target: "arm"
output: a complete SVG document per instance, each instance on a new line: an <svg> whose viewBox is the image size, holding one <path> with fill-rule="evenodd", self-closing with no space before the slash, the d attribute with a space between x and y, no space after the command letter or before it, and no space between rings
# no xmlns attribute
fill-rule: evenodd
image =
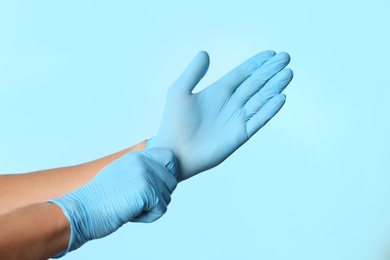
<svg viewBox="0 0 390 260"><path fill-rule="evenodd" d="M33 260L46 259L62 251L67 247L70 235L70 230L69 223L59 207L51 203L41 203L20 208L12 211L4 215L0 216L0 259L6 259L10 260L17 259L29 259Z"/></svg>
<svg viewBox="0 0 390 260"><path fill-rule="evenodd" d="M145 141L136 145L118 152L90 162L78 165L23 174L14 174L0 175L0 215L20 207L37 203L41 203L50 198L57 197L75 190L89 181L103 168L110 163L127 153L133 151L142 150L145 145Z"/></svg>
<svg viewBox="0 0 390 260"><path fill-rule="evenodd" d="M128 153L113 162L100 171L92 180L78 189L70 193L48 201L54 203L60 207L69 221L71 232L68 247L56 256L59 257L82 246L86 242L107 236L128 222L139 222L150 223L161 217L166 211L171 199L171 194L177 186L175 161L172 151L160 148Z"/></svg>
<svg viewBox="0 0 390 260"><path fill-rule="evenodd" d="M171 199L171 195L177 184L176 178L175 161L171 151L163 149L151 149L147 151L128 153L103 168L91 181L77 189L58 198L49 200L49 203L41 203L22 207L0 216L0 259L46 259L53 256L60 257L68 252L78 248L88 241L106 236L110 234L129 221L146 223L154 221L164 214Z"/></svg>

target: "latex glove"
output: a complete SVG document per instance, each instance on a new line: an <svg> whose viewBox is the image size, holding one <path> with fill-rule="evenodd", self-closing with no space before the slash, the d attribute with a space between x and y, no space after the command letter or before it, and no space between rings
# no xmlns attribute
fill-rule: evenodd
<svg viewBox="0 0 390 260"><path fill-rule="evenodd" d="M157 135L147 141L147 147L162 147L171 149L177 158L178 168L178 180L180 181L218 165L243 144L273 117L281 108L285 101L285 94L280 94L292 79L294 73L289 69L284 69L291 59L287 53L276 54L272 51L265 51L254 56L205 89L197 93L191 93L194 88L207 72L209 65L209 58L207 53L202 50L188 66L184 72L171 87L168 92L163 117Z"/></svg>
<svg viewBox="0 0 390 260"><path fill-rule="evenodd" d="M87 184L70 193L48 201L57 204L70 222L71 234L68 248L55 257L63 256L69 251L75 250L88 241L106 236L110 234L129 221L138 222L151 222L156 220L164 214L171 199L170 195L174 190L177 184L174 158L171 151L159 148L128 153L105 167Z"/></svg>

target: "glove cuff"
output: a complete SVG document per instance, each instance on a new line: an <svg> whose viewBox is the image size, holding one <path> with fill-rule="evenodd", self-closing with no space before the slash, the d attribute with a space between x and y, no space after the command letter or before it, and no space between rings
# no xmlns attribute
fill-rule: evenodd
<svg viewBox="0 0 390 260"><path fill-rule="evenodd" d="M155 137L152 138L148 139L147 138L146 143L144 149L153 148L153 140Z"/></svg>
<svg viewBox="0 0 390 260"><path fill-rule="evenodd" d="M88 241L82 234L84 234L82 229L83 225L83 220L85 217L83 208L78 201L73 198L72 194L67 194L58 198L48 200L45 202L53 203L60 207L70 224L70 237L68 245L66 249L51 258L58 258L62 257L68 253L79 248Z"/></svg>

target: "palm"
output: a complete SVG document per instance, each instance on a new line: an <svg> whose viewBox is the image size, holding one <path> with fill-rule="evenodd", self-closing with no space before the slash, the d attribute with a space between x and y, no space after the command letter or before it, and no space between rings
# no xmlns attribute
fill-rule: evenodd
<svg viewBox="0 0 390 260"><path fill-rule="evenodd" d="M234 102L233 96L229 93L220 93L219 88L215 86L211 86L200 93L194 95L194 98L198 100L198 104L201 108L200 117L204 122L201 122L198 132L205 133L205 141L197 140L193 140L194 145L202 143L204 146L202 150L207 156L206 158L211 158L211 154L215 154L213 157L215 164L219 164L223 160L241 145L249 138L246 132L246 125L245 114L243 108L240 104ZM212 144L213 150L211 150L210 144ZM219 158L219 160L214 159Z"/></svg>
<svg viewBox="0 0 390 260"><path fill-rule="evenodd" d="M290 70L286 70L279 73L288 63L289 59L288 55L282 54L274 56L270 51L259 54L241 65L221 79L199 93L193 94L192 90L205 73L208 67L208 57L205 53L198 55L179 79L169 90L163 118L158 134L148 143L148 147L163 147L171 149L178 159L179 171L179 180L184 180L200 172L211 168L219 164L244 143L272 117L276 114L283 104L284 96L279 94L292 79L292 74Z"/></svg>

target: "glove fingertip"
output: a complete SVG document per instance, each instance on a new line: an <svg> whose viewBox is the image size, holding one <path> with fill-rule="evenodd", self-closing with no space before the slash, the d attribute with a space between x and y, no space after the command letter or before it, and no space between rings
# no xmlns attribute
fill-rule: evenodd
<svg viewBox="0 0 390 260"><path fill-rule="evenodd" d="M267 54L272 57L273 56L277 53L273 50L267 50L265 51L261 52Z"/></svg>
<svg viewBox="0 0 390 260"><path fill-rule="evenodd" d="M291 60L291 58L289 54L290 53L284 52L280 52L278 55L282 58L289 61Z"/></svg>
<svg viewBox="0 0 390 260"><path fill-rule="evenodd" d="M198 55L202 55L203 57L201 58L209 60L209 55L207 51L203 50L202 50L200 51L199 51Z"/></svg>
<svg viewBox="0 0 390 260"><path fill-rule="evenodd" d="M294 74L293 70L289 68L286 69L290 74L293 79Z"/></svg>
<svg viewBox="0 0 390 260"><path fill-rule="evenodd" d="M190 63L186 68L182 74L170 88L169 93L180 93L191 94L195 87L205 75L207 72L209 67L210 61L208 53L205 51L200 51Z"/></svg>
<svg viewBox="0 0 390 260"><path fill-rule="evenodd" d="M269 100L256 114L252 116L252 118L248 121L247 126L247 136L248 140L251 137L270 120L276 115L283 106L285 102L286 98L285 94L281 93L276 95Z"/></svg>

